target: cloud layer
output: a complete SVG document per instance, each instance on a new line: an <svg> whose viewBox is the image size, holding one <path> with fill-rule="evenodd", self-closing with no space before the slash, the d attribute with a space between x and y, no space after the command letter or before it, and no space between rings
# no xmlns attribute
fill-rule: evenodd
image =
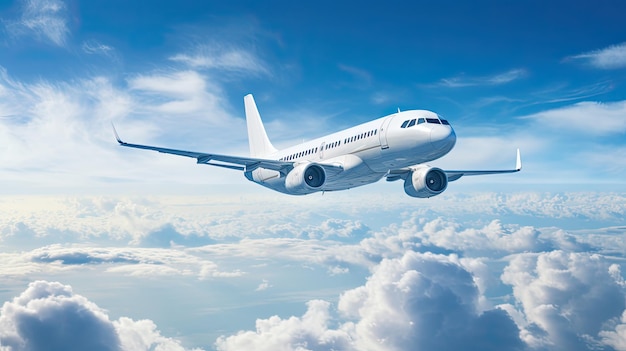
<svg viewBox="0 0 626 351"><path fill-rule="evenodd" d="M282 201L251 197L234 207L223 201L219 210L213 205L220 198L188 197L140 199L109 198L5 198L3 210L0 275L10 288L20 281L41 277L67 278L96 276L103 283L130 281L139 286L166 281L172 286L198 287L204 296L190 305L172 301L171 309L185 308L186 318L194 322L194 314L215 304L216 321L232 315L232 303L243 311L257 304L268 304L267 316L256 318L245 312L229 331L203 330L218 339L194 345L221 350L255 349L310 350L364 350L455 349L469 345L474 349L557 350L623 349L626 288L622 271L625 227L618 225L626 212L626 197L620 194L582 193L548 194L454 194L425 203L397 201L373 210L357 196L325 198L325 210L305 212L313 203ZM164 338L153 320L109 319L106 312L64 284L38 281L4 305L0 318L3 322L1 345L10 351L26 349L38 328L57 335L47 319L67 315L68 328L73 328L76 311L86 310L82 324L94 335L114 340L109 349L149 349L160 342L173 350L182 349L183 341ZM576 228L576 224L596 223L599 229L566 230L553 225L560 220ZM305 313L273 312L287 301L305 307ZM229 291L228 303L217 300L209 288ZM189 326L168 324L167 330L185 330ZM88 290L96 282L72 283ZM256 320L255 328L240 327ZM532 225L543 219L552 225ZM54 342L65 343L72 339L68 336ZM376 216L389 220L382 226ZM38 316L37 324L26 317Z"/></svg>

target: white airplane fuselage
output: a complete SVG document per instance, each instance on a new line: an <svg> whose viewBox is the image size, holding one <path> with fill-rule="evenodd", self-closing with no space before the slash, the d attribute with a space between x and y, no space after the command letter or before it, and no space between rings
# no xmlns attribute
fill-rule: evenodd
<svg viewBox="0 0 626 351"><path fill-rule="evenodd" d="M376 182L388 174L390 170L398 169L420 164L440 158L452 150L456 141L456 136L452 127L435 113L427 110L410 110L397 113L381 118L282 150L266 156L268 158L294 162L296 169L299 164L336 164L342 171L333 176L333 172L326 172L324 184L314 191L334 191L343 190ZM287 177L276 171L265 169L244 172L247 179L274 190L289 194L304 194L315 192L306 188L299 191L289 188L286 184ZM402 123L414 121L414 125L402 128ZM417 124L420 119L425 122Z"/></svg>

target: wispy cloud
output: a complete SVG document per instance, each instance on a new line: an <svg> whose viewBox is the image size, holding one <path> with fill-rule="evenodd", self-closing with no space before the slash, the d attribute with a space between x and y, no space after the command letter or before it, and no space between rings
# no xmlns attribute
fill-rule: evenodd
<svg viewBox="0 0 626 351"><path fill-rule="evenodd" d="M587 52L565 58L564 61L581 61L599 69L618 69L626 67L626 42L620 44L614 45L601 49Z"/></svg>
<svg viewBox="0 0 626 351"><path fill-rule="evenodd" d="M543 125L548 125L556 129L572 131L580 133L598 135L606 135L617 134L626 132L626 101L621 101L605 103L585 101L561 108L553 109L522 117L520 118L532 120Z"/></svg>
<svg viewBox="0 0 626 351"><path fill-rule="evenodd" d="M487 76L472 76L460 75L448 78L441 79L436 85L445 87L456 88L475 86L490 86L506 84L525 77L527 75L527 71L523 69L513 69L499 74Z"/></svg>
<svg viewBox="0 0 626 351"><path fill-rule="evenodd" d="M17 20L7 22L6 27L9 33L15 36L29 35L33 35L38 39L44 39L50 41L54 44L60 46L64 46L70 31L67 25L68 20L65 3L61 0L22 0L22 12L21 17Z"/></svg>
<svg viewBox="0 0 626 351"><path fill-rule="evenodd" d="M245 146L244 136L245 128L229 111L231 106L224 97L220 86L215 84L204 74L191 70L176 71L170 70L135 75L128 79L127 85L119 86L107 77L94 77L54 82L43 80L33 83L23 83L11 78L4 69L0 68L0 134L2 146L0 152L5 180L14 179L19 182L42 177L48 180L35 181L42 185L54 182L60 185L72 178L75 186L88 174L98 174L97 178L90 177L90 181L106 179L112 168L97 160L128 162L135 157L141 158L155 156L149 154L141 155L131 152L122 157L122 150L115 148L110 126L110 120L123 121L118 126L125 137L144 142L154 142L155 137L165 134L174 138L184 135L185 147L209 151L221 142L220 151L228 152L223 143L226 138L206 138L206 131L196 126L211 127L213 132L232 136L237 145ZM190 162L184 159L158 158L157 162ZM172 167L167 171L157 173L164 175L179 168ZM50 175L55 174L67 174L68 178ZM206 169L198 169L199 174L203 170L206 177ZM184 117L184 127L179 126Z"/></svg>
<svg viewBox="0 0 626 351"><path fill-rule="evenodd" d="M199 69L213 69L222 70L244 74L265 75L270 75L270 70L267 64L254 53L241 48L233 47L227 47L218 44L206 45L199 45L189 53L180 53L170 57L170 60L182 63L192 68Z"/></svg>
<svg viewBox="0 0 626 351"><path fill-rule="evenodd" d="M349 74L357 80L364 84L371 85L373 78L371 73L363 69L348 65L343 64L339 64L338 67L340 70Z"/></svg>
<svg viewBox="0 0 626 351"><path fill-rule="evenodd" d="M116 58L115 51L113 47L106 45L95 40L88 40L82 43L82 48L83 52L87 54L94 55L102 55L111 58Z"/></svg>

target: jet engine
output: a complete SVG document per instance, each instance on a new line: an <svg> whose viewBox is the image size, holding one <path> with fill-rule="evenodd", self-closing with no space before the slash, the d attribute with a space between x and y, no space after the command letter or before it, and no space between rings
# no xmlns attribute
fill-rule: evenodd
<svg viewBox="0 0 626 351"><path fill-rule="evenodd" d="M302 164L297 166L287 174L285 181L285 187L290 193L297 194L307 194L319 191L321 187L325 184L326 178L326 173L322 166L310 163L308 164Z"/></svg>
<svg viewBox="0 0 626 351"><path fill-rule="evenodd" d="M424 167L416 168L405 178L404 189L406 194L413 197L424 198L428 198L440 194L447 188L448 180L447 175L440 168L426 166Z"/></svg>

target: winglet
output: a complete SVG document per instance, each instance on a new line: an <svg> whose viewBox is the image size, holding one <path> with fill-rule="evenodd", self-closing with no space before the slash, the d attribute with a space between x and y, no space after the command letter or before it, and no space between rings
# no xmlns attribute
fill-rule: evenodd
<svg viewBox="0 0 626 351"><path fill-rule="evenodd" d="M517 171L521 171L522 167L522 165L520 153L520 149L518 147L517 151L516 168Z"/></svg>
<svg viewBox="0 0 626 351"><path fill-rule="evenodd" d="M117 132L113 123L112 121L111 124L111 125L116 139L118 143L122 145L126 143L122 141L119 136Z"/></svg>

